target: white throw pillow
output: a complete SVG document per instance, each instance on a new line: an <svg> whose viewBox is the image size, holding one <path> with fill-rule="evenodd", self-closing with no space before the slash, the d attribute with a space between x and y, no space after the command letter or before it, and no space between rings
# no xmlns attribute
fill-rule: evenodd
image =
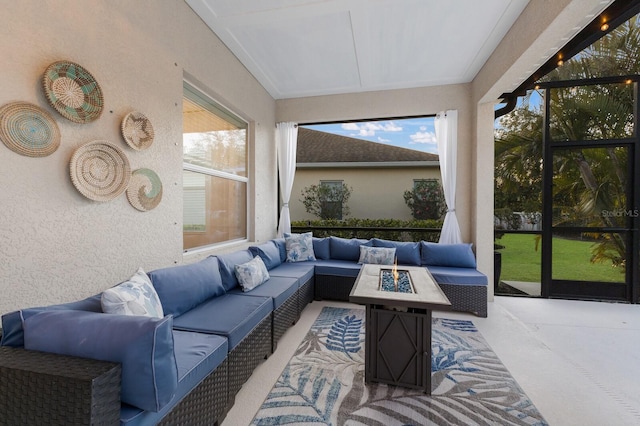
<svg viewBox="0 0 640 426"><path fill-rule="evenodd" d="M251 261L241 264L235 265L235 273L243 292L247 292L255 288L265 282L270 278L268 271L263 261L260 256L256 256Z"/></svg>
<svg viewBox="0 0 640 426"><path fill-rule="evenodd" d="M360 264L371 264L390 265L394 264L396 248L371 247L360 245L360 254L358 262Z"/></svg>
<svg viewBox="0 0 640 426"><path fill-rule="evenodd" d="M164 317L163 309L157 293L145 271L140 267L137 272L128 280L104 291L101 297L101 303L103 312L112 314L129 315L135 315L162 318Z"/></svg>
<svg viewBox="0 0 640 426"><path fill-rule="evenodd" d="M313 245L312 232L308 232L301 234L285 234L285 244L287 256L286 258L286 262L316 261Z"/></svg>

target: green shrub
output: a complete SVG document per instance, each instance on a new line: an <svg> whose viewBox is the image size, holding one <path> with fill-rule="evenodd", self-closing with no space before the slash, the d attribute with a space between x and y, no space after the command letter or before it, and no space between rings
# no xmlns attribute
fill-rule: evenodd
<svg viewBox="0 0 640 426"><path fill-rule="evenodd" d="M437 242L439 238L440 230L442 226L442 220L409 220L387 219L361 219L352 218L344 220L336 220L332 219L324 220L298 221L292 222L292 228L297 232L303 232L311 229L315 237L320 237L333 236L345 238L360 238L367 239L376 238L399 241L426 241ZM422 228L426 230L386 230L377 228ZM339 229L341 228L360 228L358 229ZM315 229L317 228L328 228L326 229Z"/></svg>

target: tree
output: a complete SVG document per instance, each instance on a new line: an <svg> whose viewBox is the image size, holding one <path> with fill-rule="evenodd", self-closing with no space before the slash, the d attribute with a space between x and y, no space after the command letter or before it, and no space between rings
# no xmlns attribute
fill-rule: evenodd
<svg viewBox="0 0 640 426"><path fill-rule="evenodd" d="M629 182L626 174L629 151L622 147L577 148L555 151L553 161L544 167L553 167L553 198L554 210L552 220L554 225L624 227L625 216L609 213L623 211L627 206L626 191ZM634 118L634 90L631 84L603 84L585 86L556 88L547 90L550 101L550 133L553 141L581 141L626 138L633 136ZM542 162L542 111L524 102L508 116L502 117L496 132L496 207L512 207L525 210L540 203ZM640 31L637 15L546 76L541 80L550 81L636 74L640 73ZM610 260L614 266L624 266L626 251L625 242L619 233L599 234L592 233L588 235L597 242L592 251L592 261Z"/></svg>
<svg viewBox="0 0 640 426"><path fill-rule="evenodd" d="M417 220L432 219L440 219L446 210L446 205L442 188L439 181L435 180L423 180L416 182L413 189L404 192L404 199L407 206L411 209L412 217Z"/></svg>
<svg viewBox="0 0 640 426"><path fill-rule="evenodd" d="M322 219L337 219L341 220L350 214L350 210L347 203L353 189L342 182L336 182L335 184L329 185L322 184L318 185L314 184L302 189L301 193L302 197L300 200L304 205L307 212Z"/></svg>

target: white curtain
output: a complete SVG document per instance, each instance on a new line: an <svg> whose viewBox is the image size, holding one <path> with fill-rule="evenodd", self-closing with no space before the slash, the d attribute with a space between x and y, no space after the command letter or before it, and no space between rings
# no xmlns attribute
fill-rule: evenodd
<svg viewBox="0 0 640 426"><path fill-rule="evenodd" d="M282 122L276 124L276 141L277 149L278 169L282 199L282 206L278 228L278 237L282 237L286 233L291 233L291 224L289 207L289 203L296 170L296 156L298 128L296 123L288 122Z"/></svg>
<svg viewBox="0 0 640 426"><path fill-rule="evenodd" d="M447 209L441 233L439 242L447 244L461 243L462 241L459 225L455 211L456 192L457 154L457 110L440 111L436 116L435 121L435 129L438 151L442 183Z"/></svg>

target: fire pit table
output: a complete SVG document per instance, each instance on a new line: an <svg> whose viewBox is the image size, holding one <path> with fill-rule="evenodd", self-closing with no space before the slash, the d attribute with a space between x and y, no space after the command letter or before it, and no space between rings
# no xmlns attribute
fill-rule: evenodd
<svg viewBox="0 0 640 426"><path fill-rule="evenodd" d="M350 302L366 305L365 340L365 381L384 383L420 389L431 395L431 354L432 310L449 310L452 305L426 268L405 266L397 267L390 265L364 264L361 269L349 297Z"/></svg>

